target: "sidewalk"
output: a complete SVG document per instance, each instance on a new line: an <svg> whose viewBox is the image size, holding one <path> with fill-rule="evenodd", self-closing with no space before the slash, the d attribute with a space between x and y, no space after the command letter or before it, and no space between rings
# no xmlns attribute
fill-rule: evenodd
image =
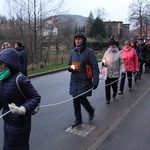
<svg viewBox="0 0 150 150"><path fill-rule="evenodd" d="M103 140L102 137L97 142L97 146L96 150L150 150L150 86L137 100L137 101L130 106L127 110L111 127L111 129L108 129L107 133L104 133L106 134L101 136L103 136Z"/></svg>

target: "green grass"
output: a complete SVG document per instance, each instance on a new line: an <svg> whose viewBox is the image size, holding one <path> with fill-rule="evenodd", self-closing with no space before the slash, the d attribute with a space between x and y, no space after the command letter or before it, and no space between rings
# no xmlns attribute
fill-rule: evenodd
<svg viewBox="0 0 150 150"><path fill-rule="evenodd" d="M66 67L67 67L67 62L63 62L65 63L60 63L50 64L49 67L44 67L42 64L40 67L34 66L29 66L28 69L28 75L31 75L44 72L50 71L63 68ZM100 51L102 52L97 52L96 55L98 61L102 59L104 52L105 51Z"/></svg>
<svg viewBox="0 0 150 150"><path fill-rule="evenodd" d="M29 68L28 69L28 75L31 75L44 72L50 71L62 68L67 67L67 63L58 63L56 64L52 64L51 66L47 67L37 67L33 66Z"/></svg>

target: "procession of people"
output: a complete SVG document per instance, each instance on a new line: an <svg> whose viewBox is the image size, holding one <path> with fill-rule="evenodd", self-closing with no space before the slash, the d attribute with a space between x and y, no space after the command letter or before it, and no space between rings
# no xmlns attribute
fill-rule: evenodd
<svg viewBox="0 0 150 150"><path fill-rule="evenodd" d="M22 43L18 41L16 41L13 48L7 41L2 45L2 49L0 53L0 85L2 90L0 92L2 96L0 96L0 111L2 108L2 114L5 114L8 110L10 113L3 117L4 121L4 150L7 150L12 148L17 149L17 148L29 150L29 140L31 129L31 117L32 113L38 106L41 100L41 97L31 83L27 76L27 53ZM101 64L101 68L106 68L105 77L105 96L106 104L110 104L112 99L115 99L117 95L123 94L125 83L126 75L127 77L128 87L128 91L133 91L133 78L135 82L142 79L142 73L149 73L150 69L150 48L149 39L144 39L143 37L139 37L137 40L133 38L124 41L123 45L118 44L119 42L114 39L113 35L109 42L109 46L105 52L102 58ZM82 125L83 121L82 119L81 106L83 106L87 112L89 116L89 121L93 120L95 116L95 109L89 101L87 97L92 96L92 90L94 90L98 87L100 78L99 76L101 71L96 57L94 52L88 45L87 38L84 32L79 32L74 35L73 44L73 48L70 53L68 64L68 70L71 74L70 81L70 89L69 94L72 95L75 119L71 127L74 128ZM17 84L17 81L20 85L20 90ZM22 145L19 143L24 143ZM13 97L13 100L10 98Z"/></svg>

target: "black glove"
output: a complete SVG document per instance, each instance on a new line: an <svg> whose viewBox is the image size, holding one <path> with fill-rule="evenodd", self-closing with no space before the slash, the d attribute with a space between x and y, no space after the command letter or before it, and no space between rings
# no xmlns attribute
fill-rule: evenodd
<svg viewBox="0 0 150 150"><path fill-rule="evenodd" d="M74 70L70 67L68 67L68 71L70 72L74 72Z"/></svg>
<svg viewBox="0 0 150 150"><path fill-rule="evenodd" d="M121 73L121 77L123 77L127 74L124 72L123 72Z"/></svg>
<svg viewBox="0 0 150 150"><path fill-rule="evenodd" d="M102 66L105 66L104 62L102 62Z"/></svg>

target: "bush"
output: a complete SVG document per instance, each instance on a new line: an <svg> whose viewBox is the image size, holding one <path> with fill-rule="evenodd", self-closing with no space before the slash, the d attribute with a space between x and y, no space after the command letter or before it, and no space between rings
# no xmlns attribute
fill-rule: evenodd
<svg viewBox="0 0 150 150"><path fill-rule="evenodd" d="M101 51L105 48L107 47L108 43L106 42L88 42L88 46L95 51Z"/></svg>

